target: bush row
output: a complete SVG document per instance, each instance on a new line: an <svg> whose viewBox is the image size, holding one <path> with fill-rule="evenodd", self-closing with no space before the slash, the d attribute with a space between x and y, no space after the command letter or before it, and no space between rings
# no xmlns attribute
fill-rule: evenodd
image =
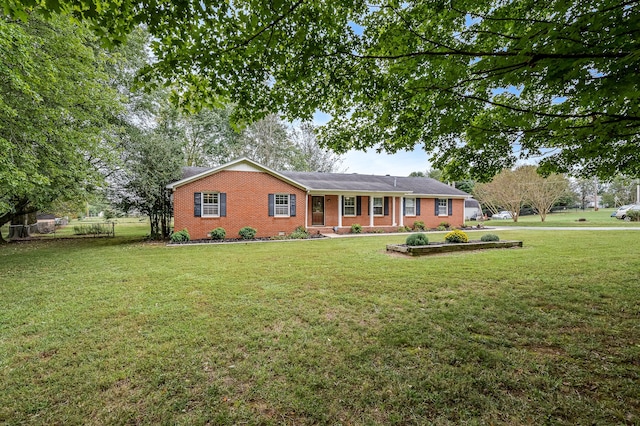
<svg viewBox="0 0 640 426"><path fill-rule="evenodd" d="M305 239L309 237L309 234L303 226L298 226L291 234L280 237L274 237L271 239ZM173 232L170 237L170 241L173 243L181 243L190 241L190 236L188 231L186 228L180 231ZM257 233L257 229L248 226L243 228L237 233L241 239L248 240L254 239ZM226 235L226 229L219 227L209 232L209 236L213 240L221 241L225 239Z"/></svg>
<svg viewBox="0 0 640 426"><path fill-rule="evenodd" d="M464 232L460 230L455 230L450 232L445 235L445 241L449 243L465 243L469 242L468 235ZM426 235L421 233L417 233L408 236L406 240L406 245L413 246L428 245L428 239ZM492 234L486 234L481 237L481 241L488 242L499 241L499 236Z"/></svg>

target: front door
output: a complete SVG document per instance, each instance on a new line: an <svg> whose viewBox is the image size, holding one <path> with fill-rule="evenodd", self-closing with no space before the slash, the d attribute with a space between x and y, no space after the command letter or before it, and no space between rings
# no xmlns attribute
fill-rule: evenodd
<svg viewBox="0 0 640 426"><path fill-rule="evenodd" d="M324 226L324 196L312 196L312 226Z"/></svg>

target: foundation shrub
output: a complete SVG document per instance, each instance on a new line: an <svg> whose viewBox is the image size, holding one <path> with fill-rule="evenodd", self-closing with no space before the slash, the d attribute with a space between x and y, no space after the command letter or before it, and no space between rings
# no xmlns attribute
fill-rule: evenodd
<svg viewBox="0 0 640 426"><path fill-rule="evenodd" d="M222 240L226 237L226 232L224 228L220 227L216 228L210 232L210 235L213 240Z"/></svg>
<svg viewBox="0 0 640 426"><path fill-rule="evenodd" d="M242 228L241 228L238 234L241 238L245 240L249 240L254 239L257 232L258 231L254 228L247 226Z"/></svg>
<svg viewBox="0 0 640 426"><path fill-rule="evenodd" d="M173 232L170 237L170 241L173 243L182 243L190 241L190 235L186 227L182 230L177 232Z"/></svg>
<svg viewBox="0 0 640 426"><path fill-rule="evenodd" d="M309 237L309 234L305 228L301 226L298 226L289 236L290 239L305 239Z"/></svg>

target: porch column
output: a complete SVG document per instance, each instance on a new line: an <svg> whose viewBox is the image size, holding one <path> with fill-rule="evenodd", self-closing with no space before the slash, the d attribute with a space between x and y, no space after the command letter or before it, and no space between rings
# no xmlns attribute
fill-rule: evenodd
<svg viewBox="0 0 640 426"><path fill-rule="evenodd" d="M392 222L393 226L397 226L396 217L396 198L394 195L392 198Z"/></svg>
<svg viewBox="0 0 640 426"><path fill-rule="evenodd" d="M404 197L400 197L400 210L399 214L400 218L400 222L399 226L404 226L404 216L403 214L404 210L403 205L404 201Z"/></svg>
<svg viewBox="0 0 640 426"><path fill-rule="evenodd" d="M338 207L337 205L338 213L338 227L340 228L342 227L343 207L343 197L342 195L338 195Z"/></svg>
<svg viewBox="0 0 640 426"><path fill-rule="evenodd" d="M308 211L309 199L309 195L308 191L305 195L305 229L309 228L308 227Z"/></svg>
<svg viewBox="0 0 640 426"><path fill-rule="evenodd" d="M374 208L373 195L369 195L369 212L370 222L369 226L372 227L374 226Z"/></svg>

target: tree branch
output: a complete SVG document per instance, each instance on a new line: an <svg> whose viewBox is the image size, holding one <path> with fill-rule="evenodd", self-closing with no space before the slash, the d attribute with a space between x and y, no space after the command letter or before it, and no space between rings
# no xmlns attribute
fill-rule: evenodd
<svg viewBox="0 0 640 426"><path fill-rule="evenodd" d="M426 56L449 56L478 57L531 57L527 63L534 63L540 60L547 59L621 59L633 53L631 52L612 52L590 53L547 53L525 52L507 52L503 51L489 52L478 52L459 50L453 50L447 51L423 51L394 55L360 55L352 52L342 51L337 52L358 59L391 60L405 59Z"/></svg>
<svg viewBox="0 0 640 426"><path fill-rule="evenodd" d="M241 43L229 48L224 50L222 53L227 53L238 48L245 47L258 37L263 33L271 28L275 27L277 24L288 16L304 2L304 0L300 0L290 7L288 11L284 14L279 16L269 24L265 26L252 36L245 40Z"/></svg>

